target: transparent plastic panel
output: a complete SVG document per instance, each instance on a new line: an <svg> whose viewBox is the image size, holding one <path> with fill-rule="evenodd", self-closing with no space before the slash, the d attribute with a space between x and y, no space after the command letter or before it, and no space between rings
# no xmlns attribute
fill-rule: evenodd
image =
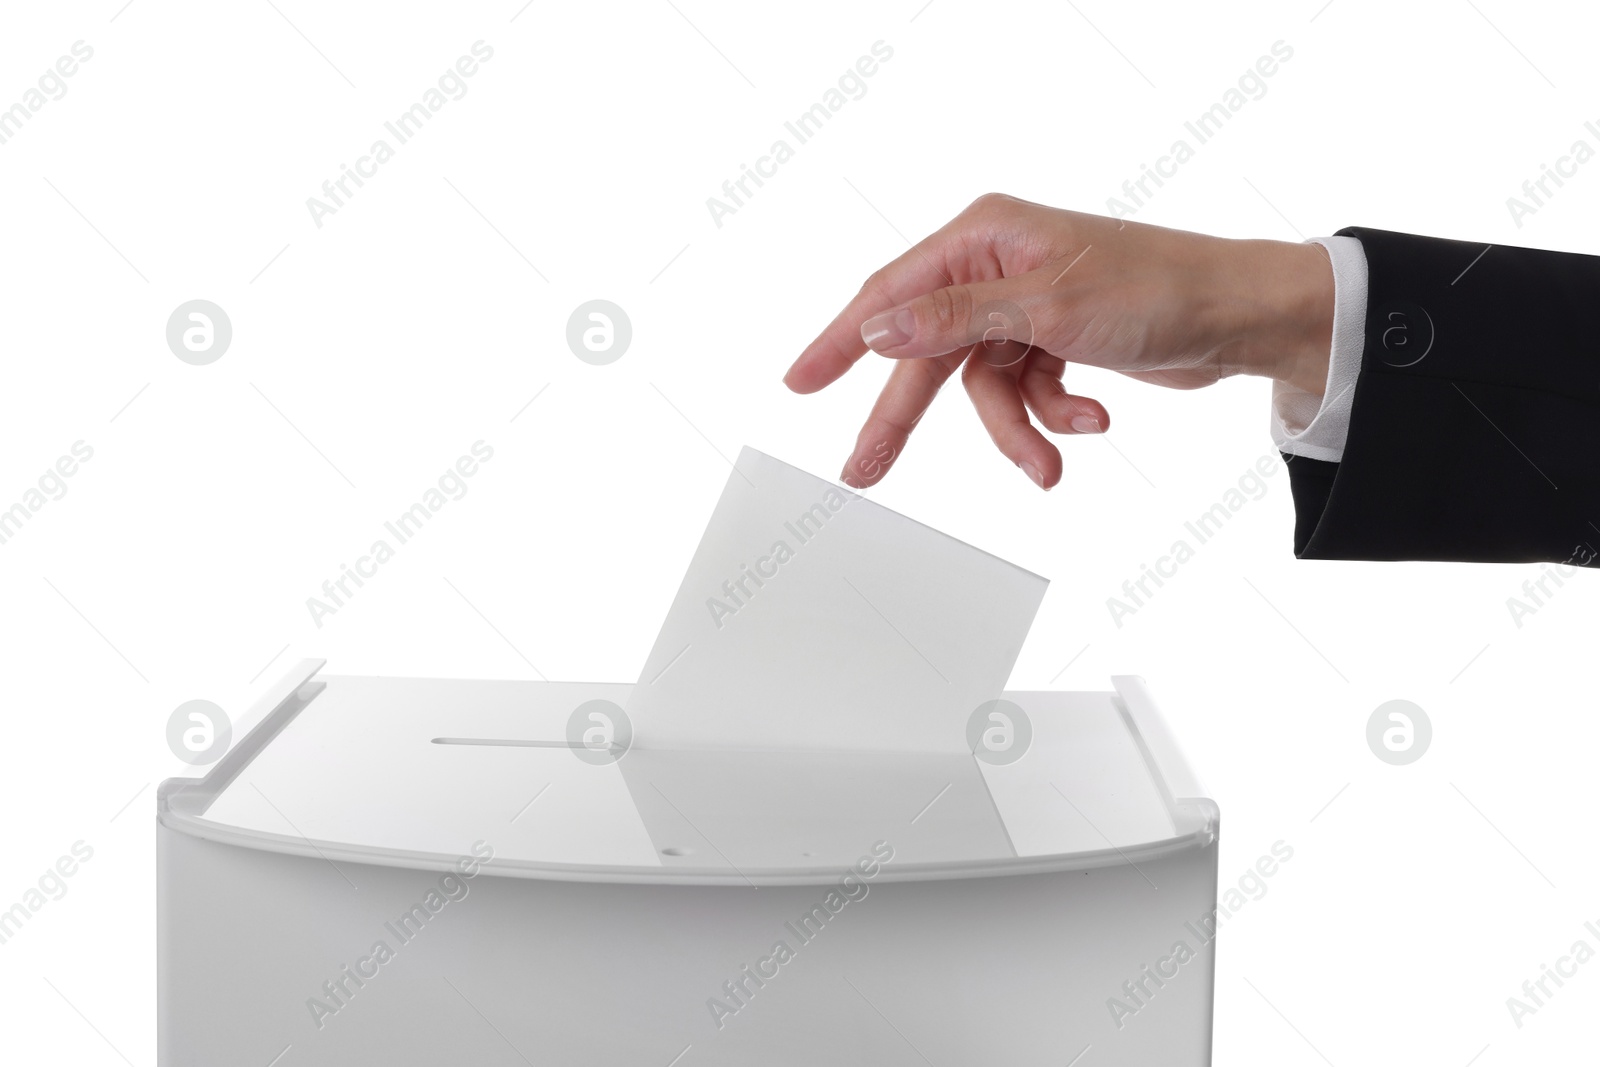
<svg viewBox="0 0 1600 1067"><path fill-rule="evenodd" d="M902 753L848 751L700 750L585 746L583 736L603 713L616 724L631 687L615 684L335 677L221 789L203 813L204 823L309 846L313 856L348 850L376 855L458 857L484 841L502 866L522 863L579 868L598 875L615 868L659 870L663 880L698 872L721 876L729 884L842 869L881 839L897 849L893 879L911 868L984 869L1009 859L1108 853L1109 862L1123 862L1181 836L1161 782L1142 753L1143 740L1109 693L1005 693L1018 744L1008 752Z"/></svg>

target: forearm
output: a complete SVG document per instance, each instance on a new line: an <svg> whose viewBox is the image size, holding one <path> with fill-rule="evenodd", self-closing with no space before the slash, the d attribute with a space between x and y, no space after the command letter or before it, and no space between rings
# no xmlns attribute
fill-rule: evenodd
<svg viewBox="0 0 1600 1067"><path fill-rule="evenodd" d="M1221 375L1246 374L1271 378L1320 397L1327 381L1335 308L1334 278L1327 253L1320 245L1252 240L1221 240L1213 256L1214 274L1206 283L1210 294L1208 303L1216 320L1211 327L1223 341L1216 354Z"/></svg>

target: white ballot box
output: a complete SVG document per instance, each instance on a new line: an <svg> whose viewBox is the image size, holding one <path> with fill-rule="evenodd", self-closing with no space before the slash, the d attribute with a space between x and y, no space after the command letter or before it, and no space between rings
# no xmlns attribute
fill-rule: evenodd
<svg viewBox="0 0 1600 1067"><path fill-rule="evenodd" d="M158 910L159 1057L162 1067L565 1064L592 1067L1037 1065L1198 1067L1210 1062L1219 811L1201 789L1140 678L1118 677L1107 692L1012 692L978 707L956 736L913 746L741 742L737 731L703 747L628 721L631 685L320 676L307 660L266 695L228 754L201 778L168 780L159 791Z"/></svg>

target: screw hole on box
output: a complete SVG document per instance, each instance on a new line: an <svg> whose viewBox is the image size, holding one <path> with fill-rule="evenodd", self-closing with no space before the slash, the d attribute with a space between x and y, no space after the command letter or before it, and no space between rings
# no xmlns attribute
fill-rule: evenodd
<svg viewBox="0 0 1600 1067"><path fill-rule="evenodd" d="M692 849L676 846L664 848L660 851L664 855L674 857L682 857L692 855Z"/></svg>

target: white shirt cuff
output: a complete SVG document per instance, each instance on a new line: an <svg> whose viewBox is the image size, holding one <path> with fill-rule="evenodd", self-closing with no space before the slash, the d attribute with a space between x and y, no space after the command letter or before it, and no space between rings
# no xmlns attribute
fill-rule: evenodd
<svg viewBox="0 0 1600 1067"><path fill-rule="evenodd" d="M1331 236L1311 239L1325 248L1330 258L1335 288L1335 307L1328 377L1324 394L1320 397L1279 381L1274 383L1271 435L1279 450L1296 456L1339 463L1348 433L1351 405L1364 347L1368 280L1368 267L1361 241L1353 237Z"/></svg>

